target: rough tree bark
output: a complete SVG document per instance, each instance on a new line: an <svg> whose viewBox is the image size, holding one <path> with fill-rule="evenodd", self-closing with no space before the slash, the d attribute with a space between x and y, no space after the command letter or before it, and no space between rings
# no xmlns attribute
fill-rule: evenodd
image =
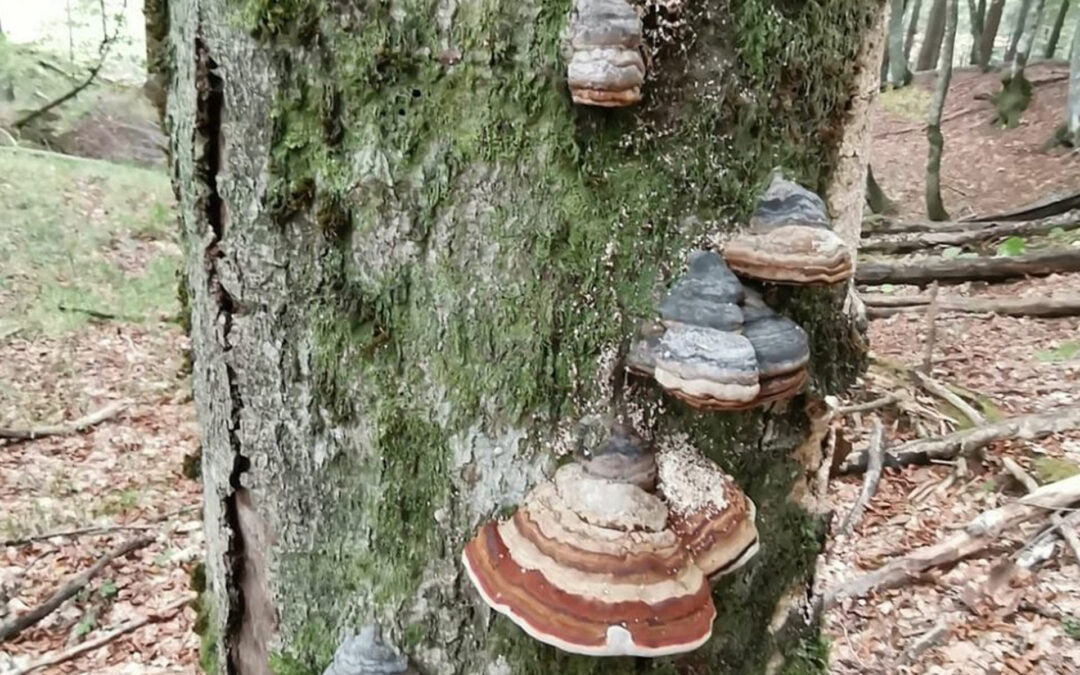
<svg viewBox="0 0 1080 675"><path fill-rule="evenodd" d="M899 88L907 84L911 76L905 52L904 45L905 26L904 21L904 0L889 0L890 15L889 15L887 48L886 53L888 57L888 84L895 88Z"/></svg>
<svg viewBox="0 0 1080 675"><path fill-rule="evenodd" d="M916 71L930 70L940 61L939 57L941 50L945 33L946 15L948 0L934 0L928 19L923 41L916 63Z"/></svg>
<svg viewBox="0 0 1080 675"><path fill-rule="evenodd" d="M910 14L904 46L904 61L906 64L910 63L912 49L918 32L918 28L921 11L922 0L914 0Z"/></svg>
<svg viewBox="0 0 1080 675"><path fill-rule="evenodd" d="M949 220L949 216L943 204L940 185L940 172L944 141L941 129L941 119L947 97L951 76L958 15L958 0L948 0L942 49L935 86L928 115L928 134L929 148L926 175L926 205L928 218L935 221Z"/></svg>
<svg viewBox="0 0 1080 675"><path fill-rule="evenodd" d="M986 16L979 44L979 65L984 71L988 69L993 55L994 48L1006 0L991 0Z"/></svg>
<svg viewBox="0 0 1080 675"><path fill-rule="evenodd" d="M1055 55L1060 36L1071 4L1070 0L1062 0L1052 28L1051 33L1045 46L1043 56L1047 59L1053 59Z"/></svg>
<svg viewBox="0 0 1080 675"><path fill-rule="evenodd" d="M1022 0L1017 12L1009 44L1005 53L1004 58L1004 62L1011 62L1015 60L1025 29L1028 24L1028 17L1030 13L1033 0Z"/></svg>
<svg viewBox="0 0 1080 675"><path fill-rule="evenodd" d="M969 64L976 65L980 63L980 55L979 46L981 42L986 12L986 0L968 0L969 18L970 29L972 37L972 41L969 59Z"/></svg>
<svg viewBox="0 0 1080 675"><path fill-rule="evenodd" d="M821 518L794 499L820 453L792 456L809 429L805 403L849 384L864 364L864 342L843 313L844 290L769 290L770 300L806 327L812 342L813 391L780 408L741 414L699 414L667 399L651 385L625 377L620 364L639 319L654 315L657 295L681 268L687 249L743 222L774 165L834 199L837 180L856 192L848 201L861 207L866 159L842 150L869 105L849 106L864 81L876 88L883 4L875 1L642 3L650 70L643 103L625 111L574 107L566 90L561 39L571 5L567 0L494 0L367 2L339 0L169 0L166 4L170 71L166 116L187 259L196 402L202 428L207 561L199 624L207 669L219 673L321 673L344 637L372 623L426 675L467 674L764 672L768 662L815 672L822 668L816 624L800 611L824 531ZM480 603L458 564L462 544L480 522L513 506L567 451L568 430L584 413L624 409L654 441L688 441L733 474L757 504L762 551L746 569L716 585L719 613L711 642L683 658L642 662L569 656L537 643Z"/></svg>

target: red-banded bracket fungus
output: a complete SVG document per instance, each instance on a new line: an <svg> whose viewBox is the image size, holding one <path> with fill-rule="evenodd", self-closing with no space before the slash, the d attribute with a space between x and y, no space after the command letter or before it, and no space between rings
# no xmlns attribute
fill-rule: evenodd
<svg viewBox="0 0 1080 675"><path fill-rule="evenodd" d="M774 283L802 285L833 284L848 280L853 272L852 254L848 246L830 227L825 203L819 196L775 173L767 190L759 200L750 222L749 231L731 240L724 246L724 257L732 270L743 276Z"/></svg>
<svg viewBox="0 0 1080 675"><path fill-rule="evenodd" d="M567 77L573 101L578 104L606 107L619 107L632 105L641 99L641 87L644 81L645 67L639 48L642 31L641 22L633 7L623 0L576 0L571 27L570 45L572 53L568 66Z"/></svg>
<svg viewBox="0 0 1080 675"><path fill-rule="evenodd" d="M710 638L715 612L708 576L733 571L748 561L757 550L754 503L718 467L688 450L666 451L659 456L627 427L615 427L610 440L573 463L559 467L553 479L534 488L509 520L487 522L464 547L462 563L484 601L534 638L568 652L596 656L631 656L656 657L694 650Z"/></svg>
<svg viewBox="0 0 1080 675"><path fill-rule="evenodd" d="M769 309L757 294L745 289L717 253L705 251L691 253L688 272L675 283L660 306L661 323L646 323L627 355L627 368L638 375L651 376L672 395L696 408L706 410L743 410L793 396L802 388L807 379L806 366L809 356L807 335L799 326Z"/></svg>

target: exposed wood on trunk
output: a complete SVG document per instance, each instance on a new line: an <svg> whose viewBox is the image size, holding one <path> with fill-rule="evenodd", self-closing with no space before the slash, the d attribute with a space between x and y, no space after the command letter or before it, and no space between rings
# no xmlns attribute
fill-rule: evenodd
<svg viewBox="0 0 1080 675"><path fill-rule="evenodd" d="M121 544L102 556L88 569L72 577L46 600L28 611L0 625L0 642L7 640L36 623L56 610L64 601L73 596L115 559L150 544L154 540L154 536L144 535Z"/></svg>
<svg viewBox="0 0 1080 675"><path fill-rule="evenodd" d="M841 534L848 534L858 524L867 505L877 491L883 468L883 455L885 451L884 428L879 418L874 417L869 443L868 454L868 466L860 495L838 531Z"/></svg>
<svg viewBox="0 0 1080 675"><path fill-rule="evenodd" d="M939 310L943 312L989 314L996 314L1006 316L1030 316L1047 318L1080 315L1080 293L1046 297L1019 297L939 298L938 302ZM884 318L903 313L920 313L926 311L929 305L929 299L924 296L891 296L883 294L863 294L862 298L869 318Z"/></svg>
<svg viewBox="0 0 1080 675"><path fill-rule="evenodd" d="M0 438L19 440L31 440L56 435L66 435L80 432L107 420L113 417L125 408L127 402L117 401L108 404L95 412L90 413L71 422L55 425L45 425L32 427L25 429L8 429L0 428Z"/></svg>
<svg viewBox="0 0 1080 675"><path fill-rule="evenodd" d="M1071 528L1062 512L1055 512L1050 517L1051 521L1066 541L1078 563L1080 563L1080 537L1075 530ZM1002 457L1002 464L1006 469L1018 482L1022 484L1029 493L1034 492L1040 488L1038 482L1010 457Z"/></svg>
<svg viewBox="0 0 1080 675"><path fill-rule="evenodd" d="M1061 216L1034 221L1005 222L988 224L964 222L954 224L967 227L956 231L930 232L919 232L902 235L883 235L864 237L860 244L860 252L870 252L894 254L913 252L936 247L959 246L1005 238L1011 236L1026 236L1046 234L1055 230L1070 230L1080 228L1080 213L1064 220Z"/></svg>
<svg viewBox="0 0 1080 675"><path fill-rule="evenodd" d="M997 281L1028 276L1045 276L1050 274L1080 271L1080 248L1041 251L1013 257L953 259L930 258L923 260L894 262L860 261L856 274L857 283L869 285L886 284L903 284L926 285L936 281L945 284L969 281Z"/></svg>
<svg viewBox="0 0 1080 675"><path fill-rule="evenodd" d="M930 569L958 561L982 550L1000 538L1004 532L1028 520L1047 517L1049 509L1066 507L1080 498L1080 475L1044 486L1020 499L995 509L984 512L969 522L963 530L934 545L923 547L905 556L893 559L880 568L844 582L826 591L822 597L822 606L826 609L847 598L860 598L874 591L899 587L911 582Z"/></svg>
<svg viewBox="0 0 1080 675"><path fill-rule="evenodd" d="M1066 408L1044 413L1014 417L997 422L932 438L912 440L888 450L884 458L885 467L898 467L916 464L926 464L934 460L950 460L961 454L967 455L996 441L1008 439L1030 440L1080 428L1080 409L1070 409ZM841 474L866 470L869 455L864 449L850 453L840 468Z"/></svg>
<svg viewBox="0 0 1080 675"><path fill-rule="evenodd" d="M926 210L928 218L934 221L948 220L949 216L944 206L941 194L940 177L944 139L941 129L941 120L946 101L952 74L952 63L956 38L959 0L947 0L944 29L941 52L936 81L928 115L927 131L929 143L925 193L926 197Z"/></svg>

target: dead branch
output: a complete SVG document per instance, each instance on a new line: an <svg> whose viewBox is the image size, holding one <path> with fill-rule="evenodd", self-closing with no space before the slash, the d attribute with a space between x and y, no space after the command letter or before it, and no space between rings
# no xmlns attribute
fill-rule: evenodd
<svg viewBox="0 0 1080 675"><path fill-rule="evenodd" d="M879 418L875 417L869 443L868 456L868 466L860 495L839 530L839 534L848 534L860 520L865 508L876 492L881 478L883 459L885 448L883 426Z"/></svg>
<svg viewBox="0 0 1080 675"><path fill-rule="evenodd" d="M1051 514L1051 521L1060 533L1071 549L1078 562L1080 562L1080 539L1074 529L1069 526L1061 512ZM1009 457L1003 457L1002 462L1007 471L1030 493L1036 491L1039 487L1038 482L1017 463Z"/></svg>
<svg viewBox="0 0 1080 675"><path fill-rule="evenodd" d="M1047 318L1080 315L1080 294L1065 294L1048 297L1031 297L1025 298L1003 297L967 298L951 297L939 298L938 304L940 312L995 314L1009 316L1031 316ZM920 313L928 310L930 299L926 296L892 296L884 294L861 294L869 319L884 318L902 313Z"/></svg>
<svg viewBox="0 0 1080 675"><path fill-rule="evenodd" d="M1071 217L1064 218L1060 216L1034 221L1007 222L986 224L963 222L956 224L969 226L969 229L958 231L940 231L920 232L912 234L897 234L869 237L862 240L859 249L861 253L873 252L892 254L907 253L948 246L962 246L999 239L1011 236L1026 236L1047 234L1056 229L1070 230L1080 228L1080 213L1073 212Z"/></svg>
<svg viewBox="0 0 1080 675"><path fill-rule="evenodd" d="M943 234L948 233L968 234L979 234L999 228L998 233L1017 234L1033 233L1043 231L1048 232L1057 227L1067 228L1080 221L1080 209L1075 209L1065 213L1045 218L1022 221L974 221L970 220L948 221L920 221L902 222L886 219L867 220L863 224L860 235L868 240L880 236L919 233ZM1020 227L1019 231L1007 231L1008 227ZM1026 232L1024 228L1033 228L1034 232Z"/></svg>
<svg viewBox="0 0 1080 675"><path fill-rule="evenodd" d="M35 427L27 429L8 429L0 428L0 438L19 440L31 440L54 435L66 435L80 432L107 420L113 417L125 408L127 402L121 401L116 401L110 403L98 410L68 423Z"/></svg>
<svg viewBox="0 0 1080 675"><path fill-rule="evenodd" d="M868 402L846 406L838 407L835 412L835 416L842 416L871 411L886 407L899 401L900 397L895 394L888 394L884 396Z"/></svg>
<svg viewBox="0 0 1080 675"><path fill-rule="evenodd" d="M924 652L942 642L948 633L949 627L952 622L952 617L947 616L938 620L931 628L908 647L901 655L901 662L907 664L915 663Z"/></svg>
<svg viewBox="0 0 1080 675"><path fill-rule="evenodd" d="M998 440L1013 439L1031 440L1066 431L1080 429L1080 407L1060 409L1044 413L1014 417L977 427L935 437L913 440L895 447L885 454L884 465L890 468L929 463L933 460L950 460L961 454L967 455ZM867 468L868 454L865 450L850 453L838 472L843 473L863 471Z"/></svg>
<svg viewBox="0 0 1080 675"><path fill-rule="evenodd" d="M969 522L963 530L936 544L920 548L903 557L893 559L880 568L834 586L823 594L821 600L823 608L827 610L843 599L862 597L874 591L902 586L929 569L958 561L980 551L999 537L1004 531L1030 519L1048 515L1044 507L1057 508L1064 507L1080 499L1080 475L1044 486L1020 499L995 509L984 512Z"/></svg>
<svg viewBox="0 0 1080 675"><path fill-rule="evenodd" d="M933 350L936 338L936 320L938 312L938 301L939 285L936 280L931 284L930 291L930 300L929 307L926 314L926 337L925 341L923 359L921 367L923 372L928 374L931 370L933 362Z"/></svg>
<svg viewBox="0 0 1080 675"><path fill-rule="evenodd" d="M1052 274L1080 271L1080 248L1064 248L1053 250L1046 250L1013 257L956 258L952 259L930 258L921 260L893 262L870 261L860 262L856 272L856 282L867 285L892 284L926 285L934 281L942 283L960 283L966 281L998 281L1027 276L1044 276Z"/></svg>
<svg viewBox="0 0 1080 675"><path fill-rule="evenodd" d="M87 570L71 578L45 601L29 611L5 623L0 625L0 642L7 640L41 620L59 607L64 601L73 596L115 559L150 544L154 540L154 536L144 535L122 544L102 556Z"/></svg>
<svg viewBox="0 0 1080 675"><path fill-rule="evenodd" d="M61 651L50 654L30 664L12 672L11 675L23 675L45 667L60 664L85 653L95 650L109 643L122 636L150 623L156 623L169 620L195 599L195 595L188 595L175 601L164 608L145 617L131 620L122 624L116 628L95 638Z"/></svg>
<svg viewBox="0 0 1080 675"><path fill-rule="evenodd" d="M967 417L974 426L986 425L986 420L984 416L944 385L936 381L923 372L913 371L914 375L924 389L947 402Z"/></svg>
<svg viewBox="0 0 1080 675"><path fill-rule="evenodd" d="M1078 192L1049 202L1023 208L1010 212L974 218L965 218L971 222L1020 221L1039 219L1062 214L1075 209L1080 209L1080 192Z"/></svg>
<svg viewBox="0 0 1080 675"><path fill-rule="evenodd" d="M174 517L197 510L199 506L188 506L165 513L152 519L147 524L127 525L94 526L69 530L56 531L1 541L0 547L21 546L60 537L69 538L84 536L94 536L105 535L125 531L141 531L152 529L158 524Z"/></svg>

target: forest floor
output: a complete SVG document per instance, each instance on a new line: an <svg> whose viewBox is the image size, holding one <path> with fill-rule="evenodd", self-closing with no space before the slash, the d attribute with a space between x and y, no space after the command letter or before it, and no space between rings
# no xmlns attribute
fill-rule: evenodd
<svg viewBox="0 0 1080 675"><path fill-rule="evenodd" d="M1010 564L1011 557L1038 528L1035 524L1009 532L990 549L951 566L933 569L908 585L840 604L825 616L833 673L1080 673L1080 559L1060 540L1046 560L1029 570ZM833 478L826 503L836 514L819 584L827 588L952 534L981 512L1013 500L1025 491L1003 467L1003 458L1012 458L1043 484L1080 472L1080 434L1070 433L1033 441L1000 441L989 446L983 459L885 470L879 489L852 535L834 532L857 499L863 476ZM942 179L945 204L954 218L1005 212L1039 201L1080 191L1080 153L1058 150L1043 154L1040 147L1060 121L1067 85L1061 65L1037 64L1028 73L1036 84L1032 105L1014 130L991 126L992 103L973 97L999 88L998 75L958 72L949 93L943 128L945 149ZM1019 414L1075 409L1080 403L1080 317L1045 319L942 313L935 321L932 378L960 390L989 421ZM909 371L923 362L929 324L921 312L874 320L869 324L873 364L862 386L848 395L865 401L887 393L899 393L904 411L881 410L888 444L972 425L958 410L912 385ZM927 150L924 122L930 79L920 75L915 87L885 94L874 114L872 159L876 178L900 210L899 220L924 220L923 179ZM1040 296L1080 292L1080 274L1064 274L1000 284L970 283L942 287L939 292L950 297ZM872 412L837 421L839 446L865 447ZM1078 246L1080 237L1025 239L1025 248ZM869 290L907 295L920 291L914 287L880 286ZM922 252L917 257L972 255L981 251Z"/></svg>
<svg viewBox="0 0 1080 675"><path fill-rule="evenodd" d="M0 444L0 623L23 614L110 549L147 534L151 541L111 564L60 608L0 647L0 675L105 634L132 619L151 618L151 623L82 656L36 673L198 673L193 609L169 610L193 594L190 577L201 555L200 487L183 469L199 448L187 370L188 342L179 324L175 274L181 262L168 179L159 169L134 168L131 163L159 167L160 134L144 104L133 105L132 90L108 85L92 89L73 111L44 123L39 139L56 150L119 161L125 166L0 147L0 396L0 430L70 421L121 401L121 411L81 433ZM990 585L990 569L1017 546L1003 540L1001 546L908 586L840 605L825 616L834 673L937 672L1080 672L1080 568L1062 544L1042 566ZM990 447L984 462L890 470L853 535L830 538L820 582L839 582L952 531L979 512L1022 493L1001 469L1001 457L1010 456L1046 482L1080 465L1080 436L1060 436L1037 442L1001 442ZM1080 189L1080 155L1037 151L1057 123L1065 92L1060 66L1035 64L1029 74L1038 83L1032 106L1016 130L990 127L990 103L972 98L997 87L997 75L957 73L946 113L945 201L954 217L1007 210L1037 199ZM1080 319L1045 320L942 314L936 322L934 378L972 391L987 418L1056 409L1080 404ZM868 399L885 391L900 392L913 416L882 411L889 441L964 425L961 415L910 385L906 368L920 363L927 322L917 314L872 321L870 331L875 364L851 399ZM874 173L906 219L920 219L926 143L922 123L929 94L922 75L914 87L885 95L875 115ZM965 284L942 291L966 296L1080 291L1080 274L994 285ZM855 501L861 477L833 478L827 501L840 520ZM0 111L0 126L67 82L51 79ZM862 446L872 413L837 421L838 445ZM917 667L902 666L901 659L940 620L945 620L942 640L917 657ZM29 76L50 78L51 68L23 54L12 55ZM1076 245L1069 241L1027 241L1028 246ZM877 291L915 292L898 286Z"/></svg>

